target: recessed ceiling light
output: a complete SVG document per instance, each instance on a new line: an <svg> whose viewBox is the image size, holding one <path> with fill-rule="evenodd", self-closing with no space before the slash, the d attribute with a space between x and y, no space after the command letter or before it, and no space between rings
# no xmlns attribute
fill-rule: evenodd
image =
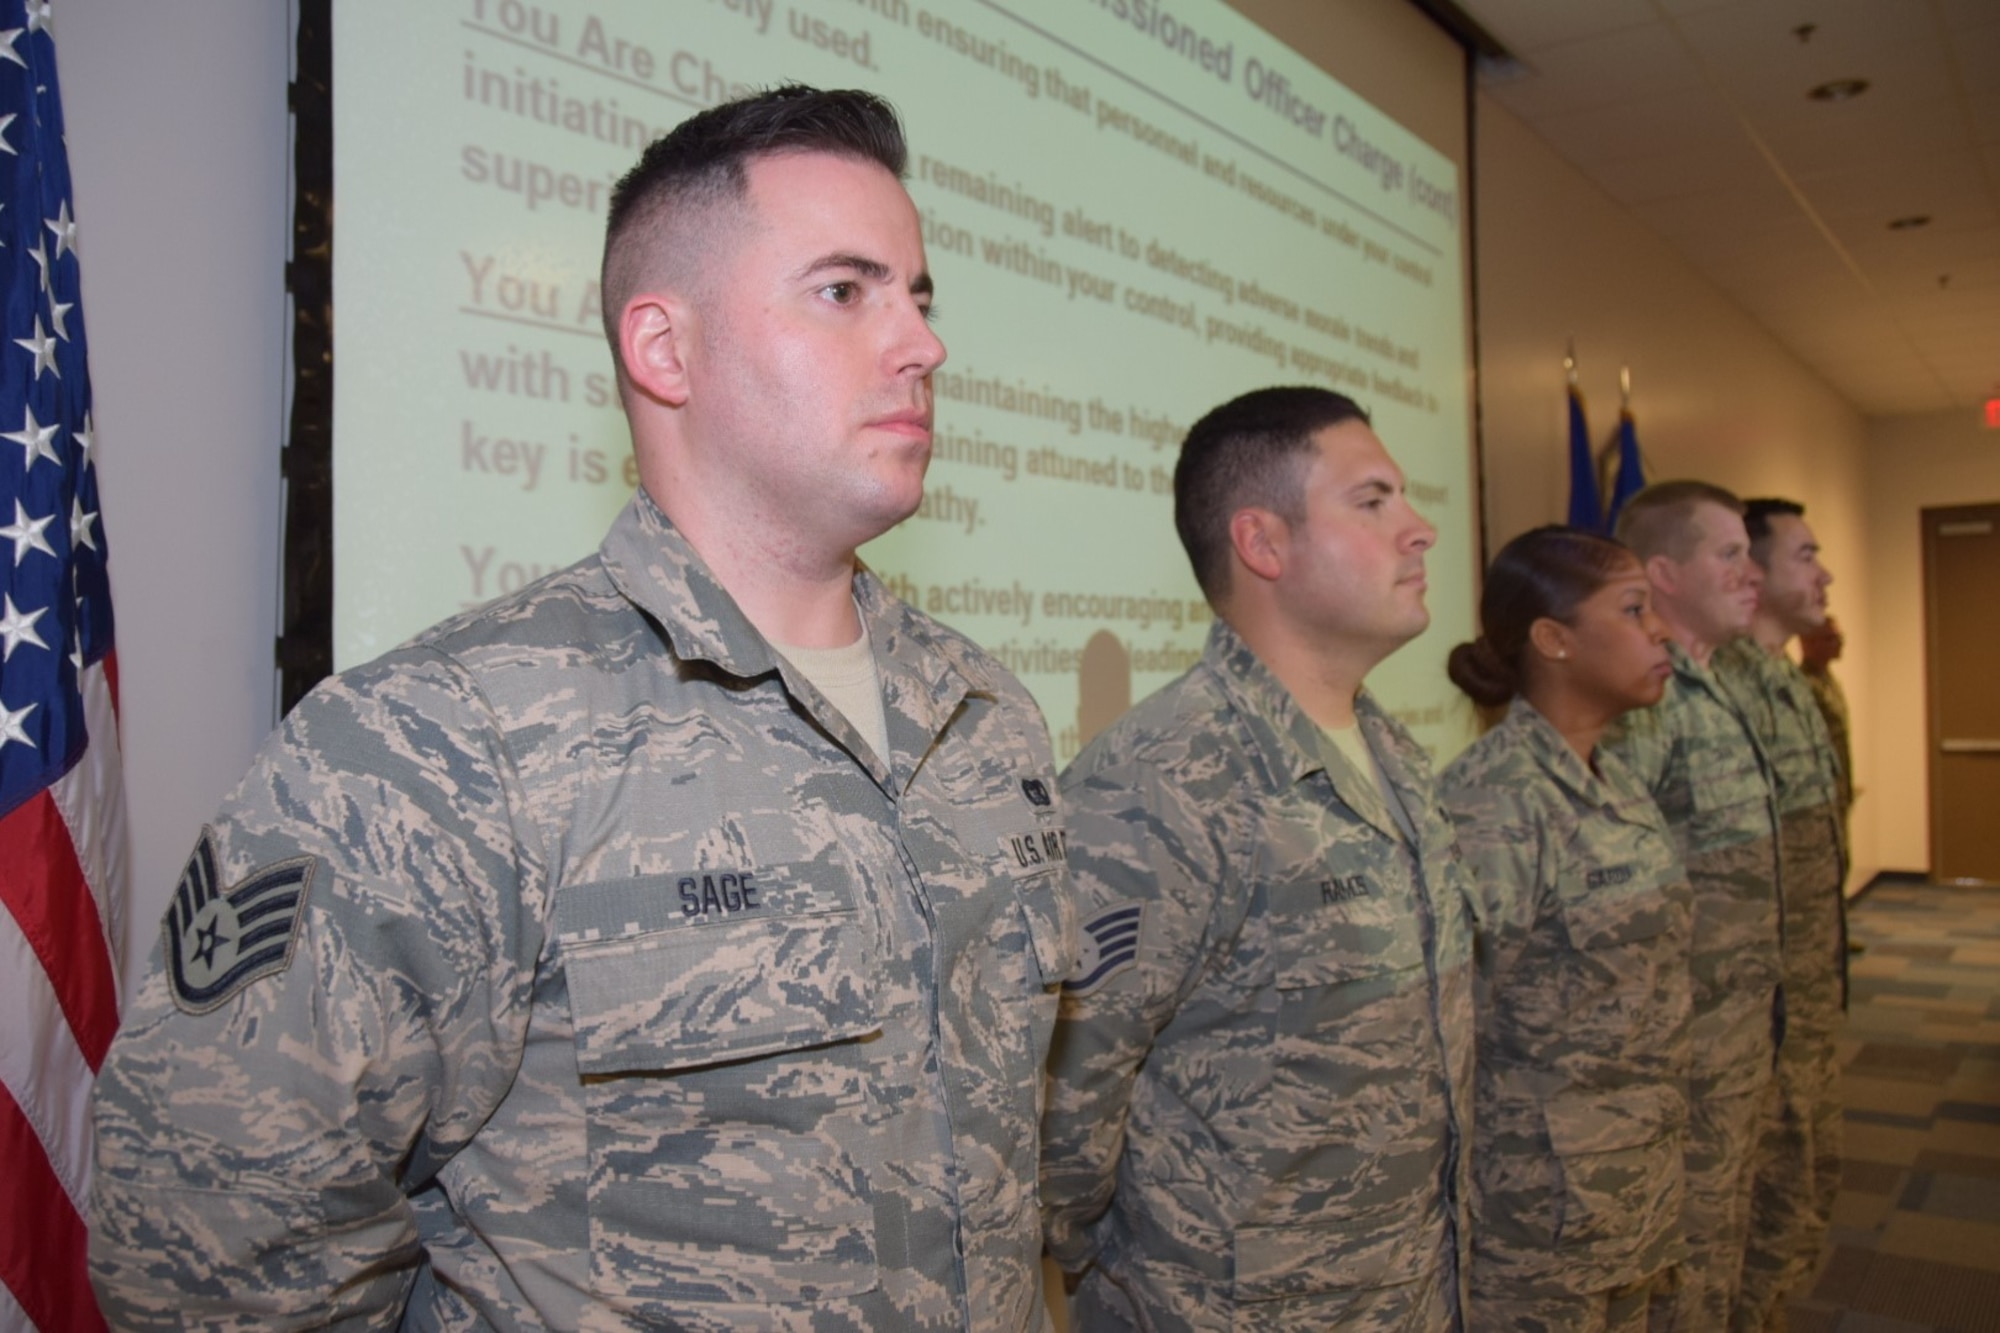
<svg viewBox="0 0 2000 1333"><path fill-rule="evenodd" d="M1850 78L1830 81L1810 89L1807 95L1810 99L1832 102L1849 100L1864 93L1870 86L1868 80L1857 78Z"/></svg>
<svg viewBox="0 0 2000 1333"><path fill-rule="evenodd" d="M1931 221L1930 215L1908 215L1891 220L1886 224L1889 230L1912 230L1928 226Z"/></svg>

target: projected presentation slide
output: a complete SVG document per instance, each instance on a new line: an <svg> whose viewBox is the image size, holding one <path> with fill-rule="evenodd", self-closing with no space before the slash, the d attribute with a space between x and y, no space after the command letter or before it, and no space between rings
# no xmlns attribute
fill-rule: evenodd
<svg viewBox="0 0 2000 1333"><path fill-rule="evenodd" d="M1376 671L1370 687L1437 752L1456 751L1472 724L1441 666L1449 645L1471 634L1475 558L1459 176L1453 164L1231 9L1205 0L463 0L432 4L345 0L335 6L335 665L371 658L445 615L512 591L591 552L637 482L603 331L596 278L608 192L649 141L701 107L780 81L871 88L897 104L911 140L908 188L920 213L949 360L934 377L936 440L923 509L862 554L905 599L969 634L1015 669L1043 704L1062 761L1115 715L1196 661L1210 620L1172 528L1171 474L1180 438L1203 411L1247 389L1286 382L1325 385L1357 398L1408 475L1413 502L1441 531L1430 562L1432 631Z"/></svg>

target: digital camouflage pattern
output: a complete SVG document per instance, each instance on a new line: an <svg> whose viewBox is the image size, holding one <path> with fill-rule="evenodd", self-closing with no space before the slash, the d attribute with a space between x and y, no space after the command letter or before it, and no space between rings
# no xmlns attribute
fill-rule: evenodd
<svg viewBox="0 0 2000 1333"><path fill-rule="evenodd" d="M1851 809L1855 798L1854 778L1851 745L1851 712L1842 685L1829 669L1816 672L1800 671L1815 699L1828 733L1839 775L1839 797L1844 814ZM1843 836L1846 831L1843 818Z"/></svg>
<svg viewBox="0 0 2000 1333"><path fill-rule="evenodd" d="M1504 720L1461 754L1443 773L1439 786L1470 872L1478 918L1477 1053L1473 1179L1472 1327L1477 1328L1602 1327L1681 1259L1688 1046L1690 889L1664 820L1651 797L1612 755L1599 754L1596 774L1527 700L1517 698Z"/></svg>
<svg viewBox="0 0 2000 1333"><path fill-rule="evenodd" d="M93 1264L108 1319L119 1327L486 1329L1044 1329L1035 1180L1040 1079L1060 983L1077 957L1051 756L1041 718L1017 682L983 653L860 577L855 593L878 657L892 753L880 758L766 642L642 492L592 558L320 686L286 721L212 826L212 854L224 885L301 856L315 864L293 960L202 1015L178 1007L159 954L97 1084Z"/></svg>
<svg viewBox="0 0 2000 1333"><path fill-rule="evenodd" d="M1741 712L1710 671L1670 642L1674 673L1659 704L1624 715L1602 747L1625 765L1656 800L1678 847L1694 896L1689 968L1692 980L1690 1106L1684 1226L1689 1248L1679 1295L1683 1329L1726 1330L1738 1290L1747 1238L1752 1147L1771 1087L1774 1056L1784 1020L1776 805L1768 764Z"/></svg>
<svg viewBox="0 0 2000 1333"><path fill-rule="evenodd" d="M1218 621L1200 663L1103 732L1064 773L1079 910L1092 922L1141 905L1135 961L1063 996L1044 1134L1043 1191L1052 1253L1072 1273L1089 1267L1072 1312L1078 1328L1447 1330L1463 1328L1472 1064L1472 940L1464 873L1422 749L1363 692L1357 701L1361 729L1419 836L1414 851L1399 831L1372 776L1354 769L1238 636Z"/></svg>
<svg viewBox="0 0 2000 1333"><path fill-rule="evenodd" d="M1783 655L1771 655L1747 637L1717 653L1715 668L1757 734L1775 774L1781 828L1786 1026L1777 1075L1779 1096L1761 1132L1742 1294L1735 1313L1736 1328L1754 1332L1814 1267L1827 1235L1841 1176L1839 1072L1835 1046L1845 1008L1846 940L1843 888L1846 875L1840 778L1836 753L1806 674Z"/></svg>

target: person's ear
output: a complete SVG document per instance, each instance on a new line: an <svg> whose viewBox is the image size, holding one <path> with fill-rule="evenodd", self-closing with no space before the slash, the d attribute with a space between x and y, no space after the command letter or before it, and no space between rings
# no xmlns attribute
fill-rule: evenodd
<svg viewBox="0 0 2000 1333"><path fill-rule="evenodd" d="M1533 621L1528 637L1530 649L1543 659L1561 662L1571 658L1575 643L1575 635L1569 627L1551 618L1543 617Z"/></svg>
<svg viewBox="0 0 2000 1333"><path fill-rule="evenodd" d="M1680 565L1665 554L1657 554L1644 561L1644 569L1649 582L1655 590L1670 596L1677 594L1679 586Z"/></svg>
<svg viewBox="0 0 2000 1333"><path fill-rule="evenodd" d="M1291 535L1289 525L1271 510L1251 507L1238 510L1230 517L1229 532L1232 549L1239 564L1252 575L1266 582L1275 582L1282 573L1288 556Z"/></svg>
<svg viewBox="0 0 2000 1333"><path fill-rule="evenodd" d="M687 304L668 292L651 292L638 294L627 302L619 319L619 350L627 381L639 391L671 407L681 407L690 399L689 360L693 314Z"/></svg>

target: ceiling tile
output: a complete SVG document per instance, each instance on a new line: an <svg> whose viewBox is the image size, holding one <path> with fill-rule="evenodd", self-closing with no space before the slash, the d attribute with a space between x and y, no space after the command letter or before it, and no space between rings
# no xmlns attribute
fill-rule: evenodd
<svg viewBox="0 0 2000 1333"><path fill-rule="evenodd" d="M1703 87L1702 76L1678 41L1661 25L1656 23L1543 49L1524 59L1530 71L1527 75L1491 88L1492 95L1531 122L1547 116L1615 105Z"/></svg>
<svg viewBox="0 0 2000 1333"><path fill-rule="evenodd" d="M1734 189L1654 200L1631 207L1634 214L1668 239L1702 235L1735 228L1760 229L1780 227L1803 218L1802 210L1793 195L1778 181L1768 178L1747 181Z"/></svg>
<svg viewBox="0 0 2000 1333"><path fill-rule="evenodd" d="M1807 88L1830 80L1858 76L1874 80L1885 56L1901 60L1906 52L1920 52L1934 60L1941 57L1945 40L1932 19L1927 0L1777 0L1773 3L1747 3L1677 16L1671 25L1712 75L1734 92L1753 94L1764 88L1792 89L1802 96ZM1811 24L1811 34L1802 40L1798 28Z"/></svg>
<svg viewBox="0 0 2000 1333"><path fill-rule="evenodd" d="M1487 85L1492 94L1859 409L1871 415L1968 405L2000 383L2000 0L1459 0L1533 67L1516 82ZM1869 92L1847 103L1816 103L1804 95L1816 83L1847 76L1869 79ZM1934 219L1924 230L1889 232L1889 219L1919 212ZM1806 22L1816 26L1804 42L1794 30Z"/></svg>
<svg viewBox="0 0 2000 1333"><path fill-rule="evenodd" d="M1707 147L1691 151L1607 163L1596 169L1596 180L1615 198L1630 206L1694 195L1714 195L1759 188L1771 179L1770 167L1745 144L1741 143L1725 148Z"/></svg>
<svg viewBox="0 0 2000 1333"><path fill-rule="evenodd" d="M1540 49L1656 22L1658 18L1646 0L1480 0L1462 7L1517 56L1525 56Z"/></svg>
<svg viewBox="0 0 2000 1333"><path fill-rule="evenodd" d="M1802 181L1851 169L1858 163L1898 159L1914 146L1972 151L1980 137L1958 101L1943 89L1935 95L1891 106L1886 104L1870 108L1867 115L1822 117L1816 107L1748 121L1784 171Z"/></svg>
<svg viewBox="0 0 2000 1333"><path fill-rule="evenodd" d="M1740 124L1701 90L1691 89L1668 95L1634 99L1585 111L1543 116L1530 122L1535 131L1570 161L1588 170L1604 163L1686 150L1689 146L1747 144Z"/></svg>

